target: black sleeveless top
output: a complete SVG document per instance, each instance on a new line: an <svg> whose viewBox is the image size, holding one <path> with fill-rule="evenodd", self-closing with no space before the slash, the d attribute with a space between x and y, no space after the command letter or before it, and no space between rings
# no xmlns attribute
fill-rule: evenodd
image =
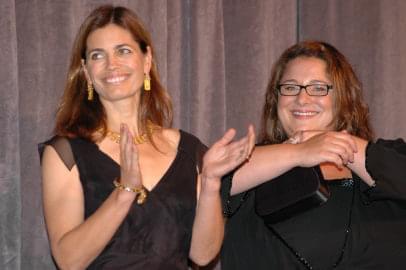
<svg viewBox="0 0 406 270"><path fill-rule="evenodd" d="M197 171L201 164L202 157L207 148L194 136L180 130L180 141L175 159L155 187L151 190L145 204L139 205L134 202L127 216L113 237L102 252L87 269L146 269L150 270L157 269L188 269L188 257L191 239L192 228L196 205L196 187ZM106 199L114 189L113 180L120 175L120 166L112 159L98 148L96 144L79 138L73 139L56 137L40 145L40 153L45 145L52 145L70 170L76 163L84 191L85 205L85 219L95 212Z"/></svg>

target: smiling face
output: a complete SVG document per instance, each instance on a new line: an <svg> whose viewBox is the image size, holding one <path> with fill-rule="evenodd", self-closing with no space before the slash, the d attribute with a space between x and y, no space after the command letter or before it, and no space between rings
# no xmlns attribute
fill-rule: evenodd
<svg viewBox="0 0 406 270"><path fill-rule="evenodd" d="M140 91L143 84L144 74L149 73L151 66L151 55L150 48L145 54L141 51L139 44L135 41L130 32L123 28L114 24L109 24L94 31L88 36L86 46L86 62L84 66L85 72L88 82L92 83L102 102L107 100L111 101L118 100L133 96Z"/></svg>
<svg viewBox="0 0 406 270"><path fill-rule="evenodd" d="M297 96L279 96L277 108L278 116L284 130L289 137L298 131L305 130L331 130L332 128L334 102L333 97L334 90L329 92L327 96L309 96L303 88ZM313 57L299 57L289 61L279 84L284 84L288 83L301 85L318 84L332 84L329 77L326 73L326 63L321 59Z"/></svg>

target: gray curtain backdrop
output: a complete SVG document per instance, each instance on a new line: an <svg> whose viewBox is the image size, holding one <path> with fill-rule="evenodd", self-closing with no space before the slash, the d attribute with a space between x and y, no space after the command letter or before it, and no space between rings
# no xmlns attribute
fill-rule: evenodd
<svg viewBox="0 0 406 270"><path fill-rule="evenodd" d="M40 170L36 144L50 137L54 122L57 103L62 94L72 42L82 20L95 7L103 3L110 3L130 7L142 18L154 41L161 78L172 96L175 109L174 126L196 134L205 144L212 144L228 127L235 127L241 136L250 122L258 125L264 93L272 64L283 50L297 41L305 39L318 39L330 42L345 54L354 66L364 85L365 96L370 106L371 116L377 136L389 138L400 137L406 138L406 85L404 81L406 70L406 2L402 0L159 0L107 1L84 0L0 0L0 7L0 175L0 270L28 269L41 270L54 268L49 251L42 213Z"/></svg>

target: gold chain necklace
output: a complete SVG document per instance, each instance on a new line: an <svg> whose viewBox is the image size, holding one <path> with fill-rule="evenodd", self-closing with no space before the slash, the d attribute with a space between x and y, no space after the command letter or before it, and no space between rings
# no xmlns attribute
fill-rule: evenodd
<svg viewBox="0 0 406 270"><path fill-rule="evenodd" d="M114 142L119 144L120 142L121 137L120 133L108 130L105 136ZM147 133L144 133L133 137L133 143L136 145L142 144L148 141L148 138ZM150 134L152 134L156 128L151 124L150 123L147 127L147 130L148 128Z"/></svg>
<svg viewBox="0 0 406 270"><path fill-rule="evenodd" d="M119 144L120 142L121 137L120 133L111 131L107 131L106 137L107 137L114 142ZM147 140L147 135L148 134L144 133L140 135L138 135L133 137L133 141L136 145L145 143Z"/></svg>

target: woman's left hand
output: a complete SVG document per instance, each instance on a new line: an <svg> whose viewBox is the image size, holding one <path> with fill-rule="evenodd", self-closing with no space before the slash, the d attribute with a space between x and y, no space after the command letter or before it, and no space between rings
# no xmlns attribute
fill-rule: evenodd
<svg viewBox="0 0 406 270"><path fill-rule="evenodd" d="M221 177L237 167L249 158L255 144L255 136L253 127L250 125L246 136L237 141L233 141L236 134L235 130L231 129L226 132L223 137L211 146L203 157L203 167L201 173L198 177L197 194L198 199L193 227L192 237L189 256L196 264L205 265L208 263L219 253L224 235L224 219L222 211L222 206L220 194L221 181Z"/></svg>
<svg viewBox="0 0 406 270"><path fill-rule="evenodd" d="M255 145L255 134L253 126L250 125L246 136L237 141L233 141L236 131L233 129L228 130L223 137L211 146L204 156L203 159L202 180L205 182L212 180L219 180L222 176L226 174L248 160ZM220 185L220 181L215 181L216 190Z"/></svg>

